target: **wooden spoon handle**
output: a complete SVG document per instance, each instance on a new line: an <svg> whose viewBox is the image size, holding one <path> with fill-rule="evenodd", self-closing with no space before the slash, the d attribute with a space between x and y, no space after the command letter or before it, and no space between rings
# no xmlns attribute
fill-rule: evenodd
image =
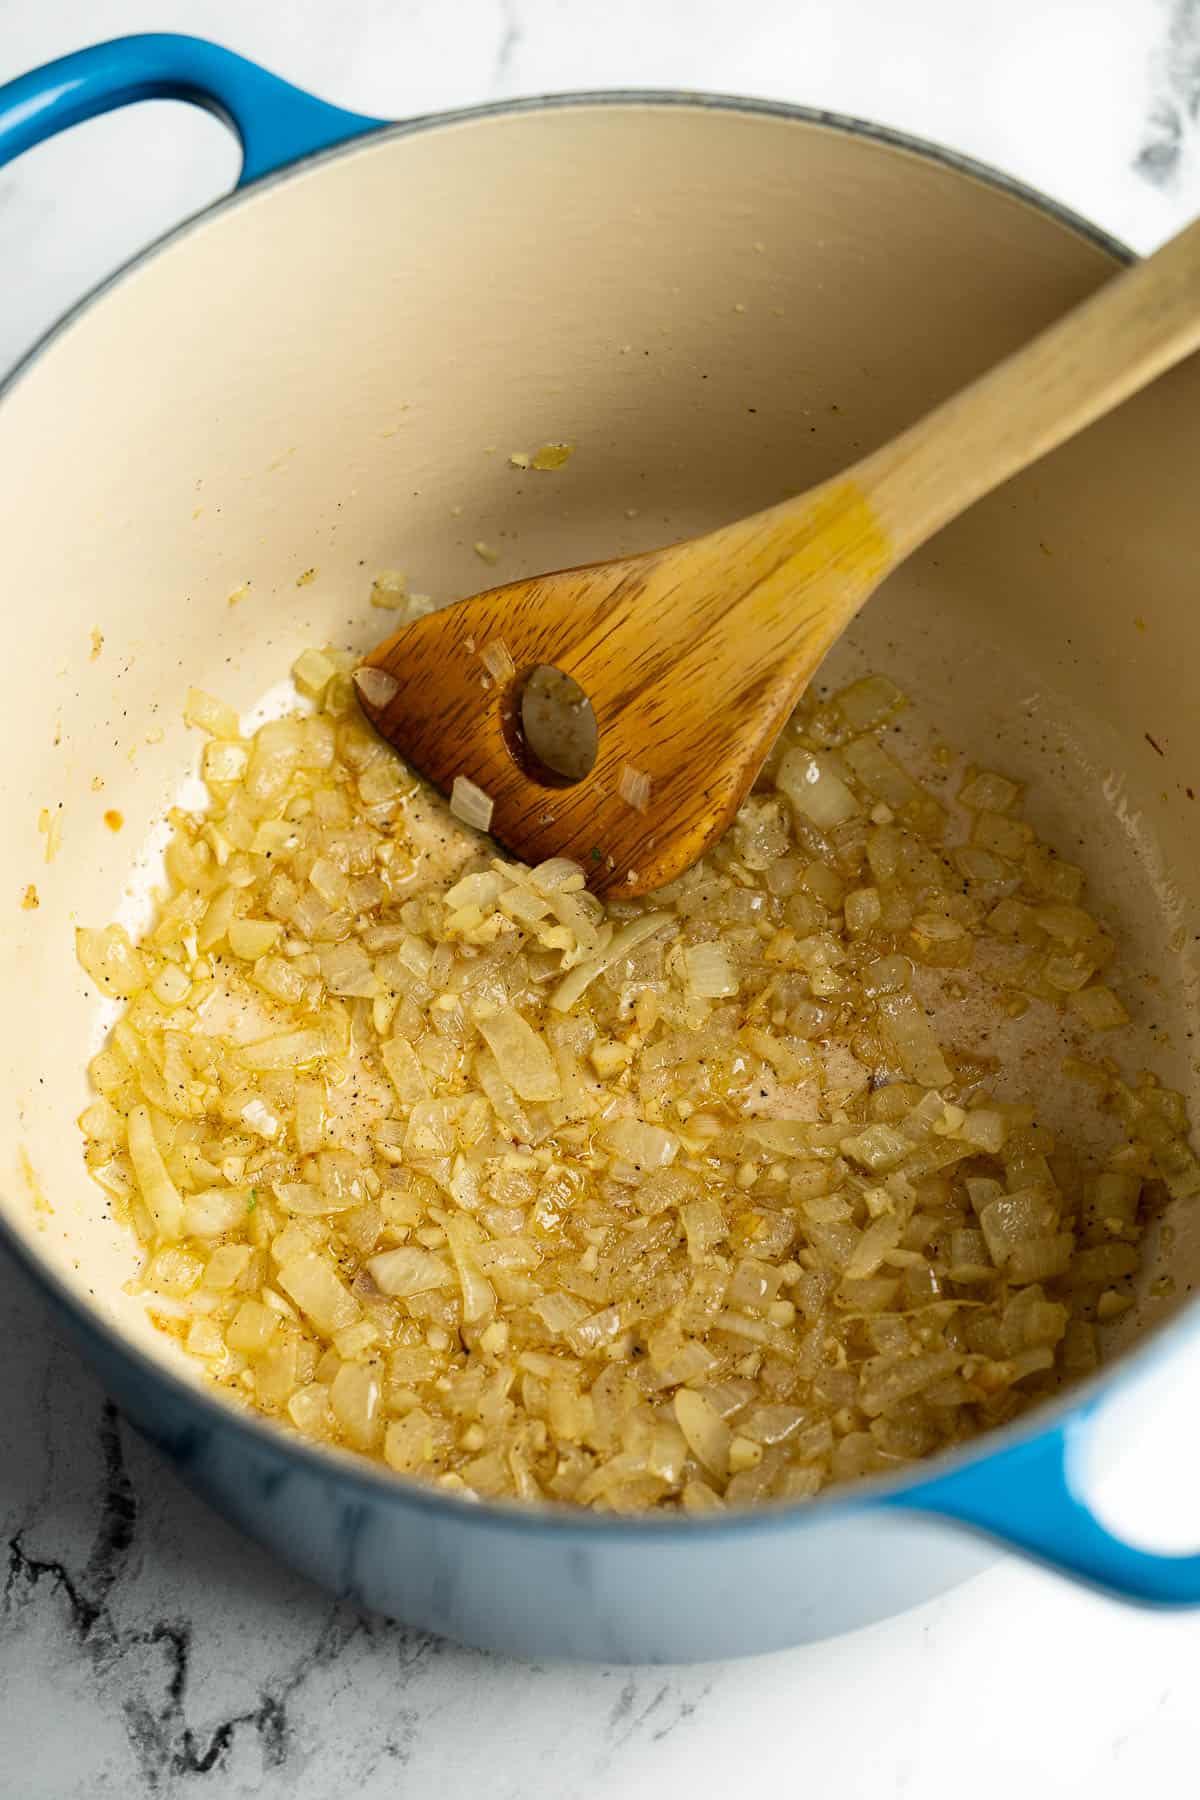
<svg viewBox="0 0 1200 1800"><path fill-rule="evenodd" d="M1149 258L1114 278L1070 313L857 466L850 476L863 490L889 542L895 563L978 499L1119 404L1200 346L1200 224L1197 220Z"/></svg>

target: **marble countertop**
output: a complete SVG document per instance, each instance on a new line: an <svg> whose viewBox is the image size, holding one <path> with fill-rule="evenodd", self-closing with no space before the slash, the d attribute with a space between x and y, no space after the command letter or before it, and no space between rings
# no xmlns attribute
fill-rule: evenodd
<svg viewBox="0 0 1200 1800"><path fill-rule="evenodd" d="M705 1797L746 1787L748 1769L766 1792L1008 1800L1013 1791L1105 1800L1152 1786L1167 1796L1193 1789L1200 1618L1125 1610L1008 1559L940 1602L829 1644L746 1663L678 1670L527 1666L463 1650L343 1609L256 1550L203 1508L123 1424L21 1279L0 1266L0 1547L7 1562L0 1611L0 1791L16 1800L91 1800L97 1796L290 1796L292 1800L486 1793L488 1800ZM790 99L862 115L950 144L1018 174L1146 251L1200 209L1200 7L1195 0L905 0L617 0L394 0L292 1L162 0L152 9L127 0L8 0L0 6L0 80L92 39L145 28L188 30L220 39L352 109L395 116L524 92L608 85L707 88ZM233 182L236 154L219 126L187 109L158 103L95 122L0 171L0 367L123 257ZM1135 1510L1157 1483L1140 1461L1133 1476Z"/></svg>

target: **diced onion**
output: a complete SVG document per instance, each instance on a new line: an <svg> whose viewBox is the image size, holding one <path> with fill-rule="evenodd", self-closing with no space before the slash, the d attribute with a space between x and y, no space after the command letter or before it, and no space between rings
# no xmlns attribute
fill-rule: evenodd
<svg viewBox="0 0 1200 1800"><path fill-rule="evenodd" d="M621 928L603 951L579 964L555 990L550 999L551 1006L561 1012L569 1012L593 981L659 931L674 922L670 913L659 912L643 915Z"/></svg>
<svg viewBox="0 0 1200 1800"><path fill-rule="evenodd" d="M324 1033L318 1029L300 1029L274 1035L243 1046L238 1053L241 1062L249 1069L258 1070L288 1069L305 1065L320 1059L325 1053L326 1047Z"/></svg>
<svg viewBox="0 0 1200 1800"><path fill-rule="evenodd" d="M79 933L79 962L121 1012L88 1069L96 1092L79 1116L86 1166L146 1251L136 1287L212 1378L295 1430L468 1498L692 1513L809 1498L828 1484L909 1464L1020 1411L1092 1367L1137 1291L1148 1224L1163 1200L1200 1198L1184 1098L1148 1073L1123 1073L1117 942L1085 906L1083 870L1055 856L1020 815L1021 788L985 770L960 781L941 747L926 786L888 729L905 700L887 676L868 676L799 710L722 840L648 905L623 889L605 905L586 885L597 869L619 884L602 844L528 868L498 856L414 779L356 707L396 696L393 677L329 645L298 656L292 678L307 707L242 735L233 709L193 691L208 814L171 813L162 903L137 945L120 927ZM1011 1044L1064 1045L1077 1102L1064 1140L1037 1085L1058 1067L991 1062ZM508 646L494 637L478 652L483 686L516 677ZM631 761L616 782L625 805L647 806L650 781ZM412 617L431 604L382 576L374 594ZM472 827L491 826L491 800L460 781L457 796Z"/></svg>
<svg viewBox="0 0 1200 1800"><path fill-rule="evenodd" d="M166 1008L176 1008L191 996L193 982L181 966L168 960L159 968L150 985L154 997Z"/></svg>
<svg viewBox="0 0 1200 1800"><path fill-rule="evenodd" d="M888 722L907 705L906 695L888 678L880 675L872 675L855 682L837 694L835 704L850 730L857 733L875 729Z"/></svg>
<svg viewBox="0 0 1200 1800"><path fill-rule="evenodd" d="M791 801L796 810L820 829L827 830L844 823L862 812L861 806L842 777L833 758L798 748L787 752L779 766L776 778L778 787Z"/></svg>
<svg viewBox="0 0 1200 1800"><path fill-rule="evenodd" d="M249 961L255 961L269 952L279 938L281 927L277 921L233 918L230 922L225 933L231 950L236 956Z"/></svg>
<svg viewBox="0 0 1200 1800"><path fill-rule="evenodd" d="M881 1029L905 1072L923 1085L940 1087L951 1082L952 1074L923 1010L910 992L882 995L878 1003Z"/></svg>
<svg viewBox="0 0 1200 1800"><path fill-rule="evenodd" d="M199 688L192 687L188 690L184 714L185 724L204 730L214 737L225 739L238 739L240 732L238 716L231 708Z"/></svg>
<svg viewBox="0 0 1200 1800"><path fill-rule="evenodd" d="M452 1152L455 1142L445 1102L438 1100L420 1101L411 1107L405 1139L405 1150L409 1157L421 1159L445 1156Z"/></svg>
<svg viewBox="0 0 1200 1800"><path fill-rule="evenodd" d="M148 983L149 975L144 958L132 944L123 926L113 925L99 930L77 929L75 938L78 960L99 987L108 995L128 997L136 993Z"/></svg>
<svg viewBox="0 0 1200 1800"><path fill-rule="evenodd" d="M205 747L201 763L204 779L210 783L230 782L240 780L248 764L249 752L243 744L213 738Z"/></svg>
<svg viewBox="0 0 1200 1800"><path fill-rule="evenodd" d="M365 1265L379 1291L393 1297L406 1297L451 1285L455 1278L454 1272L442 1258L417 1246L405 1246L370 1257Z"/></svg>
<svg viewBox="0 0 1200 1800"><path fill-rule="evenodd" d="M389 671L370 665L363 665L353 672L354 685L366 703L377 709L386 708L399 690L399 682Z"/></svg>
<svg viewBox="0 0 1200 1800"><path fill-rule="evenodd" d="M620 798L633 809L643 813L648 809L652 785L651 778L648 774L628 763L623 763L618 778L618 793Z"/></svg>
<svg viewBox="0 0 1200 1800"><path fill-rule="evenodd" d="M865 736L853 740L843 751L844 759L854 775L868 792L898 812L925 798L919 786L907 772L885 752L874 737Z"/></svg>
<svg viewBox="0 0 1200 1800"><path fill-rule="evenodd" d="M131 1108L127 1121L129 1152L142 1197L150 1213L160 1240L171 1240L178 1237L183 1224L183 1204L178 1190L169 1177L155 1137L149 1109L145 1104Z"/></svg>
<svg viewBox="0 0 1200 1800"><path fill-rule="evenodd" d="M961 804L969 808L996 813L1007 813L1019 799L1021 791L1020 786L1007 778L992 772L982 771L975 773L960 789L958 797Z"/></svg>
<svg viewBox="0 0 1200 1800"><path fill-rule="evenodd" d="M689 989L701 998L723 998L738 993L739 979L728 947L722 942L707 942L687 947L684 952Z"/></svg>
<svg viewBox="0 0 1200 1800"><path fill-rule="evenodd" d="M445 1229L459 1277L462 1294L463 1316L468 1323L476 1324L494 1312L496 1301L495 1292L479 1265L475 1242L465 1220L447 1218Z"/></svg>
<svg viewBox="0 0 1200 1800"><path fill-rule="evenodd" d="M674 1133L633 1118L621 1117L610 1122L603 1128L602 1137L607 1147L636 1167L647 1172L664 1167L673 1161L679 1147L679 1140Z"/></svg>
<svg viewBox="0 0 1200 1800"><path fill-rule="evenodd" d="M562 467L567 461L572 453L573 447L570 443L548 443L541 446L531 457L529 465L535 471L551 471Z"/></svg>
<svg viewBox="0 0 1200 1800"><path fill-rule="evenodd" d="M382 1044L380 1051L381 1058L401 1104L408 1106L430 1099L428 1080L410 1041L400 1036L393 1036Z"/></svg>
<svg viewBox="0 0 1200 1800"><path fill-rule="evenodd" d="M320 650L308 649L293 663L291 672L294 683L301 693L314 700L319 700L329 683L338 672L337 666L329 656Z"/></svg>
<svg viewBox="0 0 1200 1800"><path fill-rule="evenodd" d="M1129 1014L1117 996L1109 989L1101 985L1086 985L1069 995L1069 1007L1091 1031L1106 1031L1116 1029L1128 1023Z"/></svg>
<svg viewBox="0 0 1200 1800"><path fill-rule="evenodd" d="M546 1043L514 1008L506 1007L496 1012L476 1017L478 1028L495 1057L500 1072L522 1099L540 1101L558 1099L561 1089L553 1058Z"/></svg>
<svg viewBox="0 0 1200 1800"><path fill-rule="evenodd" d="M674 1397L674 1412L689 1447L700 1463L714 1476L722 1478L728 1473L732 1433L711 1404L703 1396L688 1389L680 1389Z"/></svg>
<svg viewBox="0 0 1200 1800"><path fill-rule="evenodd" d="M184 1221L182 1225L185 1237L221 1237L246 1221L246 1188L206 1188L200 1193L189 1193L184 1204Z"/></svg>
<svg viewBox="0 0 1200 1800"><path fill-rule="evenodd" d="M355 1322L361 1309L326 1257L314 1251L294 1258L279 1269L278 1278L281 1287L321 1331L331 1334Z"/></svg>
<svg viewBox="0 0 1200 1800"><path fill-rule="evenodd" d="M384 570L377 575L372 584L369 597L371 606L383 609L400 608L408 597L408 578L403 572L395 570Z"/></svg>
<svg viewBox="0 0 1200 1800"><path fill-rule="evenodd" d="M371 997L380 992L380 985L369 958L359 943L351 942L322 947L318 953L321 975L331 993L344 996Z"/></svg>
<svg viewBox="0 0 1200 1800"><path fill-rule="evenodd" d="M516 671L515 664L506 644L502 638L496 638L486 643L480 654L480 660L494 680L508 683L515 675Z"/></svg>
<svg viewBox="0 0 1200 1800"><path fill-rule="evenodd" d="M543 895L552 896L565 892L579 892L585 885L585 874L579 864L567 858L552 858L534 867L529 873L529 879L532 886Z"/></svg>
<svg viewBox="0 0 1200 1800"><path fill-rule="evenodd" d="M476 829L486 832L490 827L494 809L494 801L488 794L465 776L459 775L454 778L450 799L450 811L462 822Z"/></svg>
<svg viewBox="0 0 1200 1800"><path fill-rule="evenodd" d="M278 1312L249 1297L241 1302L225 1333L226 1342L229 1348L251 1357L259 1355L266 1349L280 1322Z"/></svg>

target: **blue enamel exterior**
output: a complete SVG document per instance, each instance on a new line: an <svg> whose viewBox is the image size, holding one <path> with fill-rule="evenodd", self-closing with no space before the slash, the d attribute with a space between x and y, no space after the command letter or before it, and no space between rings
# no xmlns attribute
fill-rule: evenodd
<svg viewBox="0 0 1200 1800"><path fill-rule="evenodd" d="M1097 1402L1076 1408L1057 1428L1015 1445L998 1449L977 1463L921 1483L912 1494L890 1498L888 1504L919 1504L924 1510L976 1528L1017 1547L1030 1556L1092 1586L1157 1606L1178 1607L1200 1604L1200 1555L1162 1555L1136 1548L1110 1533L1091 1511L1078 1488L1089 1424Z"/></svg>
<svg viewBox="0 0 1200 1800"><path fill-rule="evenodd" d="M38 1283L135 1424L171 1456L189 1483L254 1537L335 1592L434 1632L519 1655L638 1662L683 1662L764 1651L825 1637L887 1616L949 1588L991 1560L989 1538L1121 1598L1170 1607L1200 1604L1200 1556L1162 1556L1134 1548L1108 1532L1089 1509L1076 1482L1091 1417L1122 1371L1093 1384L1030 1437L1001 1436L919 1478L869 1484L804 1507L708 1521L616 1520L473 1505L398 1481L351 1458L331 1455L227 1409L110 1332L49 1274L0 1220L0 1240ZM150 34L115 40L58 60L0 88L0 163L74 123L138 99L172 97L203 105L229 122L243 145L241 184L382 127L385 122L332 107L219 46L190 37ZM1189 1314L1142 1352L1140 1360L1164 1356L1197 1326ZM824 117L931 155L930 147ZM970 164L970 173L1014 190L1014 184ZM1054 211L1041 197L1019 189L1024 200ZM769 108L811 120L803 109Z"/></svg>
<svg viewBox="0 0 1200 1800"><path fill-rule="evenodd" d="M0 165L70 126L135 101L170 98L196 103L230 123L241 143L244 161L238 185L245 185L300 158L376 129L385 122L339 109L295 87L234 53L202 39L176 34L140 34L103 43L53 61L0 88Z"/></svg>

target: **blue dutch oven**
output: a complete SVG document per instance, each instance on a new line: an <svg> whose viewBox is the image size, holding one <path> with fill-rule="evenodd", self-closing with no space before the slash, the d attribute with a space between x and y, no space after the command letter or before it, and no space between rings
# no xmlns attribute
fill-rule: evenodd
<svg viewBox="0 0 1200 1800"><path fill-rule="evenodd" d="M526 1656L675 1662L771 1650L877 1620L946 1589L1008 1546L1112 1595L1172 1607L1200 1601L1200 1557L1155 1555L1113 1535L1090 1506L1099 1421L1116 1391L1183 1358L1196 1326L1186 1310L1187 1219L1172 1222L1176 1299L1147 1296L1107 1372L962 1453L794 1506L741 1517L626 1519L467 1503L287 1433L209 1388L124 1290L133 1249L84 1175L73 1120L102 1021L71 956L74 920L102 923L123 906L133 839L147 843L191 753L176 715L189 679L249 707L308 641L371 641L366 575L396 564L444 596L477 588L476 537L505 547L505 575L636 547L708 526L817 480L882 440L1104 281L1128 256L1099 232L994 173L893 133L798 108L687 94L587 94L523 101L394 124L337 109L209 42L155 34L103 43L0 88L0 162L91 116L147 97L191 100L229 123L244 151L237 191L141 255L56 327L13 374L0 396L0 564L14 683L0 741L0 862L39 902L8 914L0 950L3 1238L137 1426L165 1450L188 1482L251 1535L330 1589L433 1632ZM957 742L1035 781L1053 756L1056 790L1124 906L1138 970L1156 980L1155 1015L1184 1045L1193 973L1179 947L1198 890L1186 774L1200 741L1180 672L1196 666L1194 482L1200 438L1200 374L1188 364L942 534L896 579L846 654L888 663ZM569 436L580 448L562 479L515 487L508 446ZM124 839L101 827L100 806L123 811ZM46 862L47 817L62 848ZM903 657L889 635L903 609Z"/></svg>

